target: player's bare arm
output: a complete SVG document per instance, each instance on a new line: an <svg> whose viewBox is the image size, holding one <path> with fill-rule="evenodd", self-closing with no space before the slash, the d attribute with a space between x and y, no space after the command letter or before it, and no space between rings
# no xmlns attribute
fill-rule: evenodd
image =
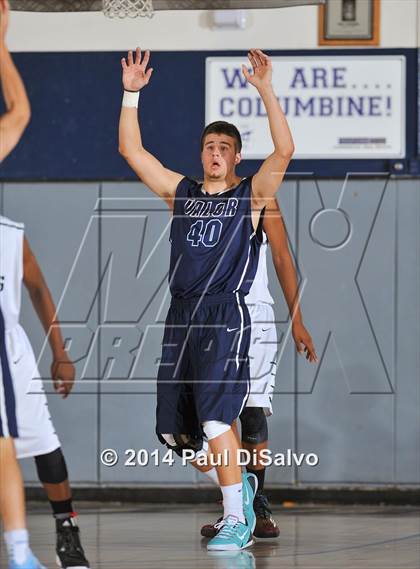
<svg viewBox="0 0 420 569"><path fill-rule="evenodd" d="M272 253L273 262L279 282L283 291L289 310L292 320L292 333L298 353L302 354L305 353L307 359L311 362L317 362L318 360L311 336L305 328L299 303L299 295L297 274L289 248L286 229L277 200L274 198L266 208L263 225L264 231L266 232Z"/></svg>
<svg viewBox="0 0 420 569"><path fill-rule="evenodd" d="M0 118L0 163L9 154L18 143L30 119L30 105L23 82L14 64L6 44L6 36L9 20L9 4L7 0L0 0L0 78L1 86L6 108L6 112Z"/></svg>
<svg viewBox="0 0 420 569"><path fill-rule="evenodd" d="M267 113L271 135L274 146L274 151L266 159L253 179L252 185L253 197L253 209L259 211L270 202L275 195L282 181L294 151L294 145L292 136L285 116L278 101L272 85L272 63L270 57L258 49L253 49L247 54L252 67L252 74L244 64L242 70L248 82L256 88L264 104Z"/></svg>
<svg viewBox="0 0 420 569"><path fill-rule="evenodd" d="M64 348L64 344L59 324L56 318L56 308L53 300L38 263L30 247L28 242L25 237L23 258L24 268L23 281L28 291L34 308L48 337L53 356L53 361L51 367L51 372L55 390L65 398L69 395L73 387L75 378L75 369Z"/></svg>
<svg viewBox="0 0 420 569"><path fill-rule="evenodd" d="M165 200L170 208L172 208L172 201L177 187L183 176L164 167L160 161L143 147L137 107L129 107L122 105L119 127L119 151L141 180L155 193ZM143 55L138 47L133 57L133 51L129 51L127 59L123 58L121 62L123 71L123 85L125 91L134 93L139 92L148 85L154 69L148 67L151 52L146 51Z"/></svg>

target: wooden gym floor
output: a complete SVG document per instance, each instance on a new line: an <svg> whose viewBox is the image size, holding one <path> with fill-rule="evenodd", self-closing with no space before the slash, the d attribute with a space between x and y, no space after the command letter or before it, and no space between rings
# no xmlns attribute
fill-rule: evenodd
<svg viewBox="0 0 420 569"><path fill-rule="evenodd" d="M206 551L206 541L200 537L199 531L202 524L213 521L218 517L220 509L206 505L136 505L130 506L86 504L78 503L79 522L82 532L82 541L93 569L290 569L418 569L420 565L420 509L406 507L392 507L308 506L289 509L274 508L274 513L281 529L281 537L276 540L258 540L254 546L233 556L223 555L212 557ZM27 507L32 549L49 569L55 568L54 537L54 523L46 506L37 504ZM0 567L7 567L3 543L0 555Z"/></svg>

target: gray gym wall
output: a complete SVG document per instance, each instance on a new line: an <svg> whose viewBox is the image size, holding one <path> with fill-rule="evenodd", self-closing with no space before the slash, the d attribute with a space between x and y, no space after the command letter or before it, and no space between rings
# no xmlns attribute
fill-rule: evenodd
<svg viewBox="0 0 420 569"><path fill-rule="evenodd" d="M271 467L268 471L269 484L322 486L329 485L415 485L420 483L419 294L420 287L419 258L420 180L397 180L385 177L376 179L349 179L337 210L343 180L315 180L285 181L279 193L291 247L299 268L304 322L313 338L320 360L317 366L296 355L287 317L287 309L270 260L269 265L270 288L274 296L280 343L273 417L269 419L270 445L274 453L292 451L318 454L320 463L315 467ZM128 483L149 485L196 484L205 480L192 469L176 466L123 467L125 449L164 450L154 435L156 361L159 357L163 322L168 304L166 276L169 262L168 211L140 183L21 183L0 185L2 214L26 224L26 233L57 303L66 338L71 339L70 353L76 360L79 380L71 397L63 402L46 382L51 413L65 452L72 481L91 485ZM50 350L43 350L44 334L24 291L22 322L40 359L41 376L49 377ZM112 468L100 466L99 455L107 447L120 453L120 463ZM37 481L31 459L23 462L26 481Z"/></svg>

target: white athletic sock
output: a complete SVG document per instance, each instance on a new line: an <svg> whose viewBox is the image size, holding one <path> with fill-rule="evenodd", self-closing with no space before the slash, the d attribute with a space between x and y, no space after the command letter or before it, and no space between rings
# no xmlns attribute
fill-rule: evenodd
<svg viewBox="0 0 420 569"><path fill-rule="evenodd" d="M220 486L219 483L216 467L211 467L213 468L206 472L203 473L218 486Z"/></svg>
<svg viewBox="0 0 420 569"><path fill-rule="evenodd" d="M221 486L221 490L223 495L224 518L230 515L236 516L240 522L245 523L243 508L242 483L225 486Z"/></svg>
<svg viewBox="0 0 420 569"><path fill-rule="evenodd" d="M4 533L4 536L8 553L10 559L14 560L17 564L22 565L29 557L30 552L29 545L29 540L28 531L24 529L23 529L9 531Z"/></svg>

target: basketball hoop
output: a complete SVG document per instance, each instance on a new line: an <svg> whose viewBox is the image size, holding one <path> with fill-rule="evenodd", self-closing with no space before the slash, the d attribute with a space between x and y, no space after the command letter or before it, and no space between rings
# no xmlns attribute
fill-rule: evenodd
<svg viewBox="0 0 420 569"><path fill-rule="evenodd" d="M151 18L154 13L152 0L103 0L103 9L104 15L110 18L122 18L129 17L134 18L139 16Z"/></svg>

